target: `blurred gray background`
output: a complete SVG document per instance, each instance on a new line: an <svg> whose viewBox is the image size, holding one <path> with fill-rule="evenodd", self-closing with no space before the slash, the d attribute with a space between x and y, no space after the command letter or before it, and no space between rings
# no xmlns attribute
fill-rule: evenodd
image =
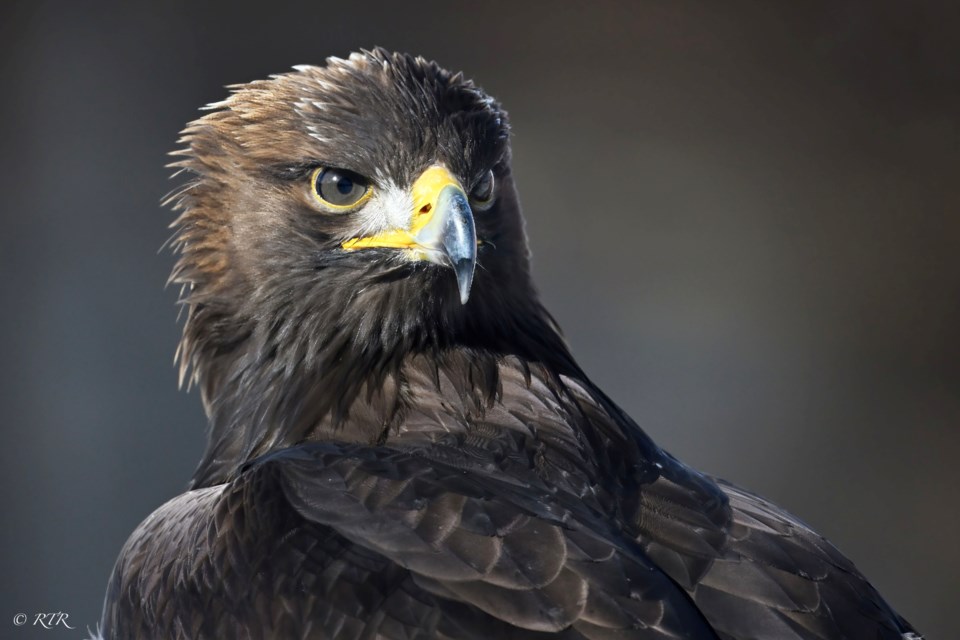
<svg viewBox="0 0 960 640"><path fill-rule="evenodd" d="M374 45L423 54L475 78L511 111L516 166L540 288L586 370L666 448L693 465L771 497L820 530L850 556L899 611L933 639L960 638L960 472L960 10L955 2L685 2L573 3L245 2L228 3L5 3L0 16L0 88L2 313L0 319L3 520L0 638L78 638L82 627L95 625L111 564L130 531L154 508L183 489L203 448L205 422L197 395L178 392L172 360L178 333L174 290L163 288L173 257L160 251L173 215L158 204L172 185L163 166L182 126L230 85ZM16 612L64 611L78 630L37 632L11 624Z"/></svg>

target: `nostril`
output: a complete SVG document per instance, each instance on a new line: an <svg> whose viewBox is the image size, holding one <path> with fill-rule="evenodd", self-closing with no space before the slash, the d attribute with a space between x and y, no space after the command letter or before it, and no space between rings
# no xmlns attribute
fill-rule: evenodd
<svg viewBox="0 0 960 640"><path fill-rule="evenodd" d="M432 208L432 204L428 203L421 207L420 212L421 214L425 214L430 212Z"/></svg>

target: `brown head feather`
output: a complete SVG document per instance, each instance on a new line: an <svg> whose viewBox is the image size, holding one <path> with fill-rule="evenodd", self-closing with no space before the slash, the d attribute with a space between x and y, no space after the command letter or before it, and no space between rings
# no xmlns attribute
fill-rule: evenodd
<svg viewBox="0 0 960 640"><path fill-rule="evenodd" d="M194 482L204 484L225 480L249 457L328 432L343 440L381 441L403 412L401 365L413 354L430 353L440 365L458 368L491 398L496 388L496 360L510 354L545 364L558 375L578 371L551 320L539 303L530 280L528 251L511 174L506 113L470 81L419 58L376 50L232 88L232 94L184 130L174 167L192 173L192 179L173 200L178 212L174 245L180 256L170 280L184 286L183 302L188 310L179 355L182 376L198 384L211 424L211 442ZM466 186L493 169L500 188L495 207L476 216L478 234L484 239L471 298L461 305L452 273L441 266L400 260L392 251L345 252L339 244L361 231L355 216L318 213L309 193L309 171L315 166L345 167L381 185L406 189L428 165L443 163ZM449 357L454 349L469 355L468 359Z"/></svg>

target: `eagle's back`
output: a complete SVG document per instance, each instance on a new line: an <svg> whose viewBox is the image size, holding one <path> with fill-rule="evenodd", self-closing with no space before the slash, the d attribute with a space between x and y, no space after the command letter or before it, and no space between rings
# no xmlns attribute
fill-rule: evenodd
<svg viewBox="0 0 960 640"><path fill-rule="evenodd" d="M403 431L384 444L309 442L257 458L227 484L187 492L155 511L130 538L115 568L102 623L105 637L170 638L269 637L312 638L583 638L592 640L642 638L901 638L909 629L841 554L806 526L761 498L694 472L666 454L651 451L645 438L632 443L635 427L589 383L551 377L535 367L511 359L498 365L496 391L480 418L467 417L477 398L455 396L456 376L410 371L406 380L416 404L407 409Z"/></svg>

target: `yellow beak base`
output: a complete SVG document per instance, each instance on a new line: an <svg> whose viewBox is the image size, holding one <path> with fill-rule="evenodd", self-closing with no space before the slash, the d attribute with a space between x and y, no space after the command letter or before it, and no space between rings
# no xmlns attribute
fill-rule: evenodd
<svg viewBox="0 0 960 640"><path fill-rule="evenodd" d="M423 249L431 249L434 247L424 247L417 239L418 233L426 227L437 212L440 195L444 188L451 186L462 193L462 187L446 168L439 166L431 166L412 185L411 192L413 203L409 228L392 230L377 235L350 239L342 243L342 248L349 250L368 248Z"/></svg>

